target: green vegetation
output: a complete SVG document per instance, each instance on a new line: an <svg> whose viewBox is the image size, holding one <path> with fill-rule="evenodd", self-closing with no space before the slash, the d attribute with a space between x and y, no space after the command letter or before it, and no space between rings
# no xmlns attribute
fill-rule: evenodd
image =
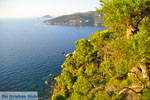
<svg viewBox="0 0 150 100"><path fill-rule="evenodd" d="M81 26L94 26L92 25L97 26L102 26L103 24L102 20L103 16L103 14L96 14L96 12L92 11L84 13L77 13L70 15L61 16L53 19L44 21L45 22L51 25L66 25Z"/></svg>
<svg viewBox="0 0 150 100"><path fill-rule="evenodd" d="M56 82L55 87L53 91L53 95L52 100L58 100L53 98L57 96L61 96L62 100L78 100L150 100L150 22L150 0L101 0L102 9L98 9L98 12L101 11L104 13L104 23L108 28L107 30L99 31L91 35L88 40L82 39L76 42L76 51L71 57L67 57L64 63L61 67L63 68L62 73L56 78Z"/></svg>
<svg viewBox="0 0 150 100"><path fill-rule="evenodd" d="M137 33L139 24L145 23L149 21L147 20L150 18L147 18L149 14L150 10L149 5L150 5L150 1L148 0L100 0L102 8L101 8L96 11L101 12L102 10L104 14L104 18L105 26L110 27L116 34L120 35L120 33L122 33L121 36L124 32L128 31L128 34L126 34L128 37L133 34L136 33ZM148 29L148 26L147 27Z"/></svg>
<svg viewBox="0 0 150 100"><path fill-rule="evenodd" d="M54 95L52 99L55 100L65 100L65 98L61 95L55 95L55 97Z"/></svg>

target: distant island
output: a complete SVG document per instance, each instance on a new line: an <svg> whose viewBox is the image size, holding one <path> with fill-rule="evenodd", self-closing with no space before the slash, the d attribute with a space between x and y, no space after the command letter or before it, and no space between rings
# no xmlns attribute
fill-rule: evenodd
<svg viewBox="0 0 150 100"><path fill-rule="evenodd" d="M75 13L70 15L66 15L58 17L44 21L46 23L49 25L64 25L79 26L103 26L103 24L102 19L104 15L102 13L98 14L94 11L89 11L91 12L79 13Z"/></svg>
<svg viewBox="0 0 150 100"><path fill-rule="evenodd" d="M53 17L49 15L45 15L45 16L40 17L42 18L53 18Z"/></svg>

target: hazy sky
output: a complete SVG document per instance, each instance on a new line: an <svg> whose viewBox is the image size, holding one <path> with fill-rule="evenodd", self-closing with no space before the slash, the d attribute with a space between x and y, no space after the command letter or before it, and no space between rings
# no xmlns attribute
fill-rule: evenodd
<svg viewBox="0 0 150 100"><path fill-rule="evenodd" d="M49 15L53 16L57 16L69 14L79 12L84 12L88 11L95 10L95 7L99 7L99 0L0 0L0 18L37 18L48 14Z"/></svg>

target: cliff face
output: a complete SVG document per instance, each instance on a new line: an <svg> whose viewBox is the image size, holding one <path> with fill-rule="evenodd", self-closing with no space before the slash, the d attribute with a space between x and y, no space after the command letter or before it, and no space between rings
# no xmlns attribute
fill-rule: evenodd
<svg viewBox="0 0 150 100"><path fill-rule="evenodd" d="M102 26L103 24L102 20L103 16L103 14L97 14L93 11L85 13L78 13L70 15L61 16L53 19L44 21L46 23L50 25L65 25L80 26L94 26L92 25L97 26Z"/></svg>

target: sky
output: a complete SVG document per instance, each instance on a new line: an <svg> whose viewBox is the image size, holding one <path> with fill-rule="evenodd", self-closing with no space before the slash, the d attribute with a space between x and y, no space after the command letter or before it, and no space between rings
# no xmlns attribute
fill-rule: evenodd
<svg viewBox="0 0 150 100"><path fill-rule="evenodd" d="M45 15L50 15L55 17L63 15L72 14L72 13L81 12L94 11L95 9L95 7L99 7L99 0L0 0L0 18L38 18Z"/></svg>

